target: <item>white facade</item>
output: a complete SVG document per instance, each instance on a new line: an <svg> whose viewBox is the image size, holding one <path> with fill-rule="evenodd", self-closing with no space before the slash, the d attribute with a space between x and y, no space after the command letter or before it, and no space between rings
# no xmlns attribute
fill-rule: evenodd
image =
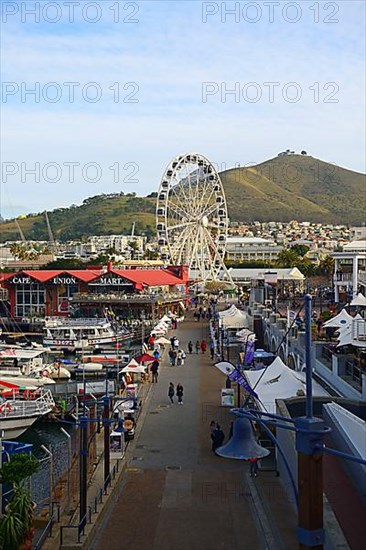
<svg viewBox="0 0 366 550"><path fill-rule="evenodd" d="M254 237L228 237L226 248L226 260L231 261L243 261L247 262L252 261L257 261L270 262L275 261L282 250L282 246L278 246L274 240Z"/></svg>
<svg viewBox="0 0 366 550"><path fill-rule="evenodd" d="M335 301L337 304L340 300L340 294L343 292L347 293L347 302L350 294L355 298L362 286L365 293L366 281L366 240L360 240L349 243L343 247L343 252L336 252L331 254L335 261L333 278L335 293Z"/></svg>
<svg viewBox="0 0 366 550"><path fill-rule="evenodd" d="M141 236L123 235L107 235L103 236L94 236L90 237L89 242L95 249L97 253L103 252L109 248L114 248L118 252L122 252L128 250L131 242L136 243L137 247L136 251L142 253L144 249L146 241L146 237Z"/></svg>

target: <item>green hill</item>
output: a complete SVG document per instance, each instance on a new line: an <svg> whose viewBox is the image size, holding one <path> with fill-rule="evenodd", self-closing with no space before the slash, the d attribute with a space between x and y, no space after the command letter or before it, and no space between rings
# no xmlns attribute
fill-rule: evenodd
<svg viewBox="0 0 366 550"><path fill-rule="evenodd" d="M366 186L365 175L351 171L306 155L283 155L249 168L238 168L222 172L221 177L225 190L231 221L288 221L295 219L302 221L356 225L364 222L366 209Z"/></svg>
<svg viewBox="0 0 366 550"><path fill-rule="evenodd" d="M351 171L306 155L283 155L249 168L236 168L220 173L227 198L230 221L245 222L256 220L263 221L281 221L286 222L292 220L327 223L356 225L365 222L366 202L366 186L365 175ZM93 235L130 233L134 221L136 234L144 232L148 235L155 235L155 200L154 193L148 197L138 197L133 194L126 195L122 193L92 197L84 200L82 205L56 209L48 214L55 238L62 241L83 238ZM18 220L24 235L29 240L49 240L44 214L37 214ZM1 241L12 240L19 240L19 232L14 220L1 223Z"/></svg>
<svg viewBox="0 0 366 550"><path fill-rule="evenodd" d="M54 210L48 214L55 240L64 241L74 239L81 239L91 235L130 234L134 221L136 235L143 231L148 235L155 235L155 199L147 197L138 197L130 195L117 195L102 195L86 199L81 206L74 206ZM44 214L39 214L35 216L30 215L18 221L26 238L30 240L48 240L48 231ZM19 240L19 232L14 221L10 221L0 224L2 242L9 240Z"/></svg>

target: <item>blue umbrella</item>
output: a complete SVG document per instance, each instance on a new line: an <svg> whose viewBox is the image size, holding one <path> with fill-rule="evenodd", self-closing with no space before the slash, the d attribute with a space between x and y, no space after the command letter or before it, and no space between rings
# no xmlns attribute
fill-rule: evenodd
<svg viewBox="0 0 366 550"><path fill-rule="evenodd" d="M265 351L266 350L261 349L257 349L254 353L254 359L267 359L275 356L273 353Z"/></svg>

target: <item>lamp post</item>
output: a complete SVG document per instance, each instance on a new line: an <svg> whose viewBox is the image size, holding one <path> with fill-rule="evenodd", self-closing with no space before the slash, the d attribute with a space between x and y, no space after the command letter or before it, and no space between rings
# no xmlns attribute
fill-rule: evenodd
<svg viewBox="0 0 366 550"><path fill-rule="evenodd" d="M145 325L144 327L145 319L145 312L146 311L142 310L140 315L141 323L141 353L144 353L144 339L145 335L144 333Z"/></svg>
<svg viewBox="0 0 366 550"><path fill-rule="evenodd" d="M61 427L60 430L67 438L68 440L68 467L67 486L67 506L69 510L70 502L70 477L71 457L71 436L68 431Z"/></svg>
<svg viewBox="0 0 366 550"><path fill-rule="evenodd" d="M103 414L104 432L104 479L105 485L110 477L110 421L109 423L110 415L110 408L108 386L108 367L106 370L106 386L105 395L103 400L104 404Z"/></svg>

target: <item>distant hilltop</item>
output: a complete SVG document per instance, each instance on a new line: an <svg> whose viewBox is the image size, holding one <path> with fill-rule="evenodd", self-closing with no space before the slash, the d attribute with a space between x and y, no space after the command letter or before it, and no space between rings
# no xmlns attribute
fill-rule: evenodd
<svg viewBox="0 0 366 550"><path fill-rule="evenodd" d="M308 155L304 150L301 155L288 150L280 153L277 157L251 167L240 167L225 171L220 174L225 190L230 218L234 221L278 221L287 222L293 219L315 223L325 223L358 225L364 222L366 209L366 182L365 175L320 160Z"/></svg>
<svg viewBox="0 0 366 550"><path fill-rule="evenodd" d="M356 225L364 223L366 208L366 180L364 175L315 158L303 151L299 155L288 149L280 153L274 158L256 165L239 167L225 171L220 174L225 190L230 220L234 222L267 221L279 221L286 222L293 220L335 224ZM146 197L138 197L133 193L116 193L96 196L84 200L82 205L56 209L49 213L49 218L55 238L62 241L85 238L91 235L116 234L129 234L134 221L136 234L155 235L155 210L156 192ZM46 220L43 214L22 216L19 221L6 221L1 224L1 241L20 239L18 224L27 240L48 240L48 232Z"/></svg>

